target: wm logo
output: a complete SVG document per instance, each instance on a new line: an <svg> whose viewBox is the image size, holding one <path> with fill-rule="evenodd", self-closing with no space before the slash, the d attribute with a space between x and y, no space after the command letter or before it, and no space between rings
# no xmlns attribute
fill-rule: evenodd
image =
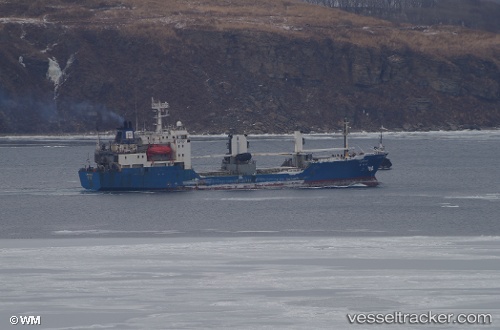
<svg viewBox="0 0 500 330"><path fill-rule="evenodd" d="M19 316L19 318L20 324L25 325L41 325L41 317L39 316Z"/></svg>

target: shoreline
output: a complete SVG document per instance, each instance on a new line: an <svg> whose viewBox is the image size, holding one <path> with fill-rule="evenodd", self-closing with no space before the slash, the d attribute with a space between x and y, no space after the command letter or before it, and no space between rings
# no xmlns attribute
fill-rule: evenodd
<svg viewBox="0 0 500 330"><path fill-rule="evenodd" d="M0 134L0 141L19 140L52 140L61 141L66 139L73 140L95 140L99 136L95 133L70 133L68 134ZM473 134L494 133L492 134L500 133L500 128L487 128L483 129L444 130L407 131L403 130L383 130L384 137L411 135L451 135L459 133ZM273 138L292 137L294 133L258 133L260 134L246 133L253 138ZM190 134L190 138L203 140L207 138L214 139L227 139L227 133L222 133L218 134ZM379 136L380 131L351 130L350 135L354 137ZM310 132L303 134L310 137L317 137L342 136L341 132ZM98 135L103 139L109 139L114 137L113 132L104 132Z"/></svg>

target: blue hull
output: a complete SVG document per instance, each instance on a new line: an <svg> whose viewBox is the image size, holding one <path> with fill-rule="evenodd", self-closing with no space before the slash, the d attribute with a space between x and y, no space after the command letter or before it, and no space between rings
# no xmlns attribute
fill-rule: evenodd
<svg viewBox="0 0 500 330"><path fill-rule="evenodd" d="M114 170L80 169L79 174L82 187L90 190L103 191L170 190L203 189L247 189L297 187L332 187L357 185L374 186L378 184L375 175L386 154L373 154L357 159L316 162L312 163L303 170L284 171L273 173L259 173L252 175L207 175L199 174L191 169L184 169L179 166L128 168L124 168L120 170Z"/></svg>

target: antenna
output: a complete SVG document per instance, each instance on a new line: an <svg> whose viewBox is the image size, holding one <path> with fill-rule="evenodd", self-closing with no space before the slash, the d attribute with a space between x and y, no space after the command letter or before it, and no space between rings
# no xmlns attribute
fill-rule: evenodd
<svg viewBox="0 0 500 330"><path fill-rule="evenodd" d="M137 104L136 99L134 103L135 117L135 129L138 130L139 130L138 116L137 109Z"/></svg>
<svg viewBox="0 0 500 330"><path fill-rule="evenodd" d="M100 135L97 121L96 123L96 127L97 139L96 149L99 149L101 144L100 141Z"/></svg>
<svg viewBox="0 0 500 330"><path fill-rule="evenodd" d="M383 130L388 130L382 126L384 125L382 125L380 129L379 147L380 150L384 150L385 147L383 145Z"/></svg>
<svg viewBox="0 0 500 330"><path fill-rule="evenodd" d="M348 124L350 123L347 121L347 117L345 117L344 120L343 130L344 142L344 158L347 158L348 156L348 142L347 137L349 133L348 131L349 127Z"/></svg>

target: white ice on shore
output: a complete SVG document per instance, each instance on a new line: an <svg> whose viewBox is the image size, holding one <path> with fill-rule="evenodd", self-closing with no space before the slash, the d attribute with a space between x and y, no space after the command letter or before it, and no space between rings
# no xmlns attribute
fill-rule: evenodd
<svg viewBox="0 0 500 330"><path fill-rule="evenodd" d="M43 329L142 329L221 328L254 329L258 328L287 329L384 329L388 326L351 325L347 322L346 313L374 312L389 313L400 311L404 313L436 312L451 313L492 313L494 323L489 326L467 325L467 329L481 329L498 328L500 304L500 237L379 237L375 238L345 237L313 238L203 238L120 239L0 240L0 327L7 330L10 315L40 315ZM454 324L430 327L445 329L460 329ZM391 325L390 329L403 329L409 325Z"/></svg>
<svg viewBox="0 0 500 330"><path fill-rule="evenodd" d="M390 132L384 133L384 140L401 139L407 140L427 138L432 139L458 140L462 139L475 140L491 140L495 141L500 139L500 128L493 130L488 130L474 131L470 130L458 131L441 131L419 132ZM59 140L92 139L96 138L95 133L91 132L84 135L78 134L56 135L24 135L0 136L0 141L7 139L10 140ZM250 135L250 139L258 140L292 138L292 134L261 134L257 135ZM305 138L309 140L334 140L339 138L340 134L323 133L325 134L316 134L306 135ZM227 140L227 134L211 135L200 135L192 134L191 138L204 141ZM357 139L378 139L380 133L372 132L356 132L349 134ZM101 138L106 139L110 139L114 137L114 132L101 133ZM74 60L74 56L69 63L70 66Z"/></svg>

